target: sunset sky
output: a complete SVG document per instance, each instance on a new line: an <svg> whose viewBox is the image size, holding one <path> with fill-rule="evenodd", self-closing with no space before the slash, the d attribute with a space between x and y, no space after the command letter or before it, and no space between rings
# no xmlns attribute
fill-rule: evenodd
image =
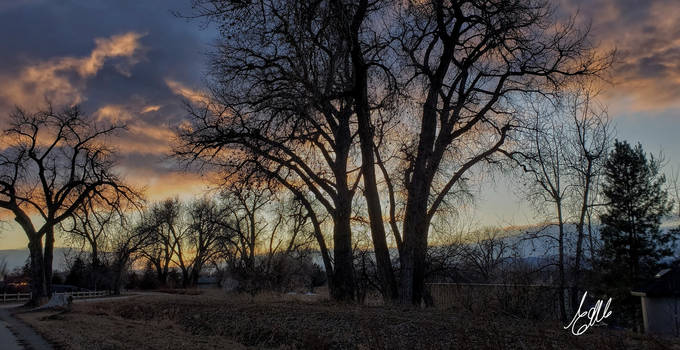
<svg viewBox="0 0 680 350"><path fill-rule="evenodd" d="M125 121L130 131L116 141L121 157L120 170L127 180L137 185L146 186L149 199L154 200L176 195L189 196L203 191L207 185L201 176L180 171L175 162L167 158L174 127L185 117L182 101L199 99L207 66L206 54L216 36L215 29L199 21L189 21L173 16L172 11L188 13L190 0L87 0L16 0L0 2L0 125L4 127L4 121L15 104L31 108L43 106L46 96L56 105L80 103L85 111L103 120ZM617 47L617 61L612 73L612 83L604 97L619 138L634 143L641 142L646 150L656 154L662 149L668 161L667 171L680 165L680 79L680 5L677 0L560 0L560 14L580 13L580 21L592 23L592 39L606 48ZM536 219L529 208L505 189L507 184L501 178L491 190L482 191L477 199L476 221L494 225L527 224ZM25 248L27 240L16 226L5 225L0 237L0 249Z"/></svg>

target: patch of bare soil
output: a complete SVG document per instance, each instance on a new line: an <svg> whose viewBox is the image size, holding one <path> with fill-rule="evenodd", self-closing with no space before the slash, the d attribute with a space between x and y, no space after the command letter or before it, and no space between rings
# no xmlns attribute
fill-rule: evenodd
<svg viewBox="0 0 680 350"><path fill-rule="evenodd" d="M85 349L222 349L256 348L300 349L579 349L680 349L677 341L648 337L625 331L616 331L599 328L590 329L587 334L577 337L572 335L557 322L533 322L503 315L466 313L462 311L359 306L337 304L313 298L286 295L261 297L229 296L209 295L196 296L184 295L148 296L99 303L75 304L71 312L51 316L47 313L26 314L21 316L46 337L64 348Z"/></svg>
<svg viewBox="0 0 680 350"><path fill-rule="evenodd" d="M15 315L31 326L58 349L220 349L246 349L242 345L230 339L218 336L211 336L199 337L193 335L175 321L169 317L159 317L152 319L134 319L123 317L114 311L122 301L108 301L103 308L104 303L92 303L74 304L72 310L66 313L51 311L45 311L19 314ZM126 301L127 305L143 302L135 299Z"/></svg>

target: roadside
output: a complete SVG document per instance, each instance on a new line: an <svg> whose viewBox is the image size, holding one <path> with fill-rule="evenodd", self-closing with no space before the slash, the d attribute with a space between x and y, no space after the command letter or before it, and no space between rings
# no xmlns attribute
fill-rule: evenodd
<svg viewBox="0 0 680 350"><path fill-rule="evenodd" d="M51 311L25 313L17 316L31 325L45 337L58 346L70 349L137 349L144 348L167 349L357 349L448 349L452 348L473 349L618 349L680 349L680 343L674 339L662 339L628 332L598 328L578 337L572 335L557 322L525 320L489 310L484 313L472 313L462 309L424 309L351 305L334 303L318 296L296 295L270 293L255 296L206 292L201 295L144 294L114 302L90 303L78 303L67 313Z"/></svg>
<svg viewBox="0 0 680 350"><path fill-rule="evenodd" d="M0 321L0 342L5 350L19 350L24 348L19 345L18 339L12 333L9 329L8 323L4 321Z"/></svg>
<svg viewBox="0 0 680 350"><path fill-rule="evenodd" d="M34 350L47 350L54 348L32 328L21 320L12 315L13 309L20 308L24 303L13 303L9 304L0 304L0 342L2 350L20 350L26 348ZM117 296L115 297L92 298L86 299L76 299L73 303L82 303L97 302L126 299L131 296ZM37 311L43 315L54 314L54 311ZM20 315L19 318L24 319Z"/></svg>
<svg viewBox="0 0 680 350"><path fill-rule="evenodd" d="M11 315L11 309L22 306L20 304L0 305L0 344L3 344L3 349L9 350L29 348L35 350L50 350L54 348L44 339L39 335L29 326Z"/></svg>

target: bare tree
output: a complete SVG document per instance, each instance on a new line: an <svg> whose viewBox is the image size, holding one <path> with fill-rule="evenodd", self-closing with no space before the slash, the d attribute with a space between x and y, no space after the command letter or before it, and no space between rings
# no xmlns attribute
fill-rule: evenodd
<svg viewBox="0 0 680 350"><path fill-rule="evenodd" d="M475 232L473 240L463 248L464 261L477 272L483 282L488 283L495 282L501 267L512 255L513 246L500 235L498 230L493 228L488 228Z"/></svg>
<svg viewBox="0 0 680 350"><path fill-rule="evenodd" d="M214 266L241 279L251 292L267 287L281 286L292 281L283 280L291 273L295 274L298 267L304 269L309 245L314 239L313 229L303 204L264 183L240 181L229 184L221 191L220 210L222 235L217 242L217 248L211 260Z"/></svg>
<svg viewBox="0 0 680 350"><path fill-rule="evenodd" d="M113 275L113 290L114 294L120 294L123 283L123 279L125 274L133 263L142 256L143 250L155 242L156 236L152 230L145 229L145 227L130 224L128 220L124 220L110 239L109 245L113 255L113 260L111 264Z"/></svg>
<svg viewBox="0 0 680 350"><path fill-rule="evenodd" d="M0 207L11 212L28 237L31 260L32 296L31 304L39 304L51 294L52 265L55 229L59 223L72 216L87 198L105 199L120 196L136 202L138 193L125 185L113 170L115 159L115 150L105 144L106 138L124 126L118 125L103 125L90 117L84 116L78 106L56 111L51 106L34 114L18 108L11 116L10 127L5 130L6 147L0 154ZM37 214L40 219L39 224L31 219L31 214Z"/></svg>
<svg viewBox="0 0 680 350"><path fill-rule="evenodd" d="M563 292L566 286L565 263L565 238L567 234L565 226L567 219L566 205L570 195L569 191L573 189L568 179L568 164L569 150L562 146L568 138L565 125L559 119L551 103L543 103L529 102L534 110L534 126L527 129L527 149L521 151L517 150L509 154L520 166L531 179L528 184L527 196L535 205L537 209L549 213L550 217L554 217L558 229L557 238L558 259L557 263L558 273L560 317L566 319L565 301ZM554 207L554 211L545 208L546 203Z"/></svg>
<svg viewBox="0 0 680 350"><path fill-rule="evenodd" d="M552 25L553 18L548 3L541 1L460 1L432 0L407 2L397 10L398 24L393 36L397 52L403 58L407 85L413 103L420 107L417 119L413 123L411 142L404 157L407 161L406 194L402 233L400 296L403 303L419 303L423 295L428 232L432 218L451 191L461 185L470 169L496 154L514 130L524 123L521 103L517 103L522 95L547 94L562 87L576 76L598 74L609 65L611 56L597 56L587 40L587 31L579 31L572 22Z"/></svg>
<svg viewBox="0 0 680 350"><path fill-rule="evenodd" d="M68 219L61 222L59 228L65 235L66 240L74 244L84 243L89 246L91 259L90 263L92 267L98 266L101 262L100 252L110 252L110 246L108 245L115 230L125 225L126 217L126 211L141 208L143 204L141 200L131 202L126 198L117 193L113 193L111 197L103 198L92 195L87 197Z"/></svg>
<svg viewBox="0 0 680 350"><path fill-rule="evenodd" d="M604 164L611 142L611 136L612 132L606 110L599 105L594 92L587 88L580 88L566 96L566 113L572 117L568 123L569 135L567 140L571 155L567 160L571 181L575 186L576 222L577 240L575 250L573 273L574 281L571 295L572 311L578 307L578 291L581 286L581 272L584 253L583 245L587 234L591 247L590 251L591 263L595 257L589 213L597 201L599 188L599 179L603 173Z"/></svg>
<svg viewBox="0 0 680 350"><path fill-rule="evenodd" d="M347 298L352 288L351 259L351 233L348 216L359 175L349 167L354 135L358 135L362 178L379 278L388 301L398 298L404 303L419 303L423 295L429 226L443 201L464 182L465 174L479 162L491 159L522 120L522 105L516 102L521 94L546 94L558 89L576 76L597 74L609 64L610 56L598 57L589 45L586 32L580 32L571 21L563 25L550 25L554 17L544 1L407 1L332 0L301 4L274 0L245 3L213 0L196 0L199 15L218 20L226 39L213 65L219 77L214 93L221 105L195 114L195 122L183 135L185 148L179 154L199 156L213 160L226 149L250 155L249 159L307 203L318 200L334 220L334 248L335 270L331 289L337 299ZM387 244L375 163L381 164L389 158L383 154L380 115L401 109L388 107L396 102L414 106L416 117L404 115L400 135L405 139L402 157L405 171L402 228L399 233L394 214L389 223L400 251L401 276L398 290ZM244 160L222 161L221 165L243 167ZM397 86L402 87L400 98L395 92ZM392 206L401 201L390 198Z"/></svg>
<svg viewBox="0 0 680 350"><path fill-rule="evenodd" d="M566 258L572 254L567 249L565 239L569 236L565 226L572 218L576 228L576 245L573 253L574 263L572 270L573 280L571 291L572 307L576 307L578 302L577 293L581 279L581 269L588 214L597 196L597 179L600 175L609 144L610 132L606 113L595 104L592 93L579 85L576 89L565 91L555 103L541 103L529 102L533 106L535 122L534 127L526 129L525 150L517 150L506 154L515 160L531 179L526 194L543 213L551 213L544 208L545 203L550 203L554 210L548 217L555 222L558 229L556 238L558 252L559 290L560 288L561 317L566 318L563 292L566 287ZM591 243L592 238L588 230Z"/></svg>
<svg viewBox="0 0 680 350"><path fill-rule="evenodd" d="M351 156L356 130L351 121L353 110L351 99L345 92L352 83L351 69L347 64L346 44L340 40L335 29L334 14L326 3L265 0L243 3L220 0L195 0L197 14L218 21L223 35L213 60L213 104L192 113L192 124L181 132L181 144L177 151L180 156L218 166L223 172L255 172L264 177L277 181L302 203L314 227L315 237L321 251L333 299L350 300L353 296L351 208L361 173ZM319 224L327 213L333 222L332 259Z"/></svg>
<svg viewBox="0 0 680 350"><path fill-rule="evenodd" d="M153 205L143 214L138 229L144 231L149 232L153 237L153 243L145 247L142 253L155 269L158 280L163 284L168 283L168 276L171 266L177 257L181 263L184 259L177 256L178 249L180 257L182 253L180 243L184 237L187 227L180 216L181 212L181 204L178 198L168 199Z"/></svg>
<svg viewBox="0 0 680 350"><path fill-rule="evenodd" d="M186 216L188 214L189 227L183 242L179 245L185 244L192 256L184 258L183 278L186 279L185 286L196 284L204 267L219 253L219 243L227 238L229 234L225 225L225 221L226 211L216 202L205 197L194 200L188 204Z"/></svg>

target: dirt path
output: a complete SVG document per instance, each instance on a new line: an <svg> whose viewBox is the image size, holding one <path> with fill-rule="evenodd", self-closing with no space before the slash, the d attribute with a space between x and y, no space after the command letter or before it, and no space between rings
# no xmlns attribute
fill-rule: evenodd
<svg viewBox="0 0 680 350"><path fill-rule="evenodd" d="M0 305L0 348L3 350L18 350L27 348L35 350L52 349L54 348L29 326L11 315L12 309L24 305L20 303L10 304ZM105 301L126 299L133 295L126 296L109 297L86 299L78 299L73 302L77 303L98 302Z"/></svg>
<svg viewBox="0 0 680 350"><path fill-rule="evenodd" d="M29 326L13 317L10 312L11 308L19 306L20 305L4 305L0 307L0 343L3 349L9 350L29 348L35 350L50 350L54 348Z"/></svg>
<svg viewBox="0 0 680 350"><path fill-rule="evenodd" d="M15 350L24 349L19 344L18 339L13 335L9 329L7 322L3 321L0 321L0 342L5 350Z"/></svg>

